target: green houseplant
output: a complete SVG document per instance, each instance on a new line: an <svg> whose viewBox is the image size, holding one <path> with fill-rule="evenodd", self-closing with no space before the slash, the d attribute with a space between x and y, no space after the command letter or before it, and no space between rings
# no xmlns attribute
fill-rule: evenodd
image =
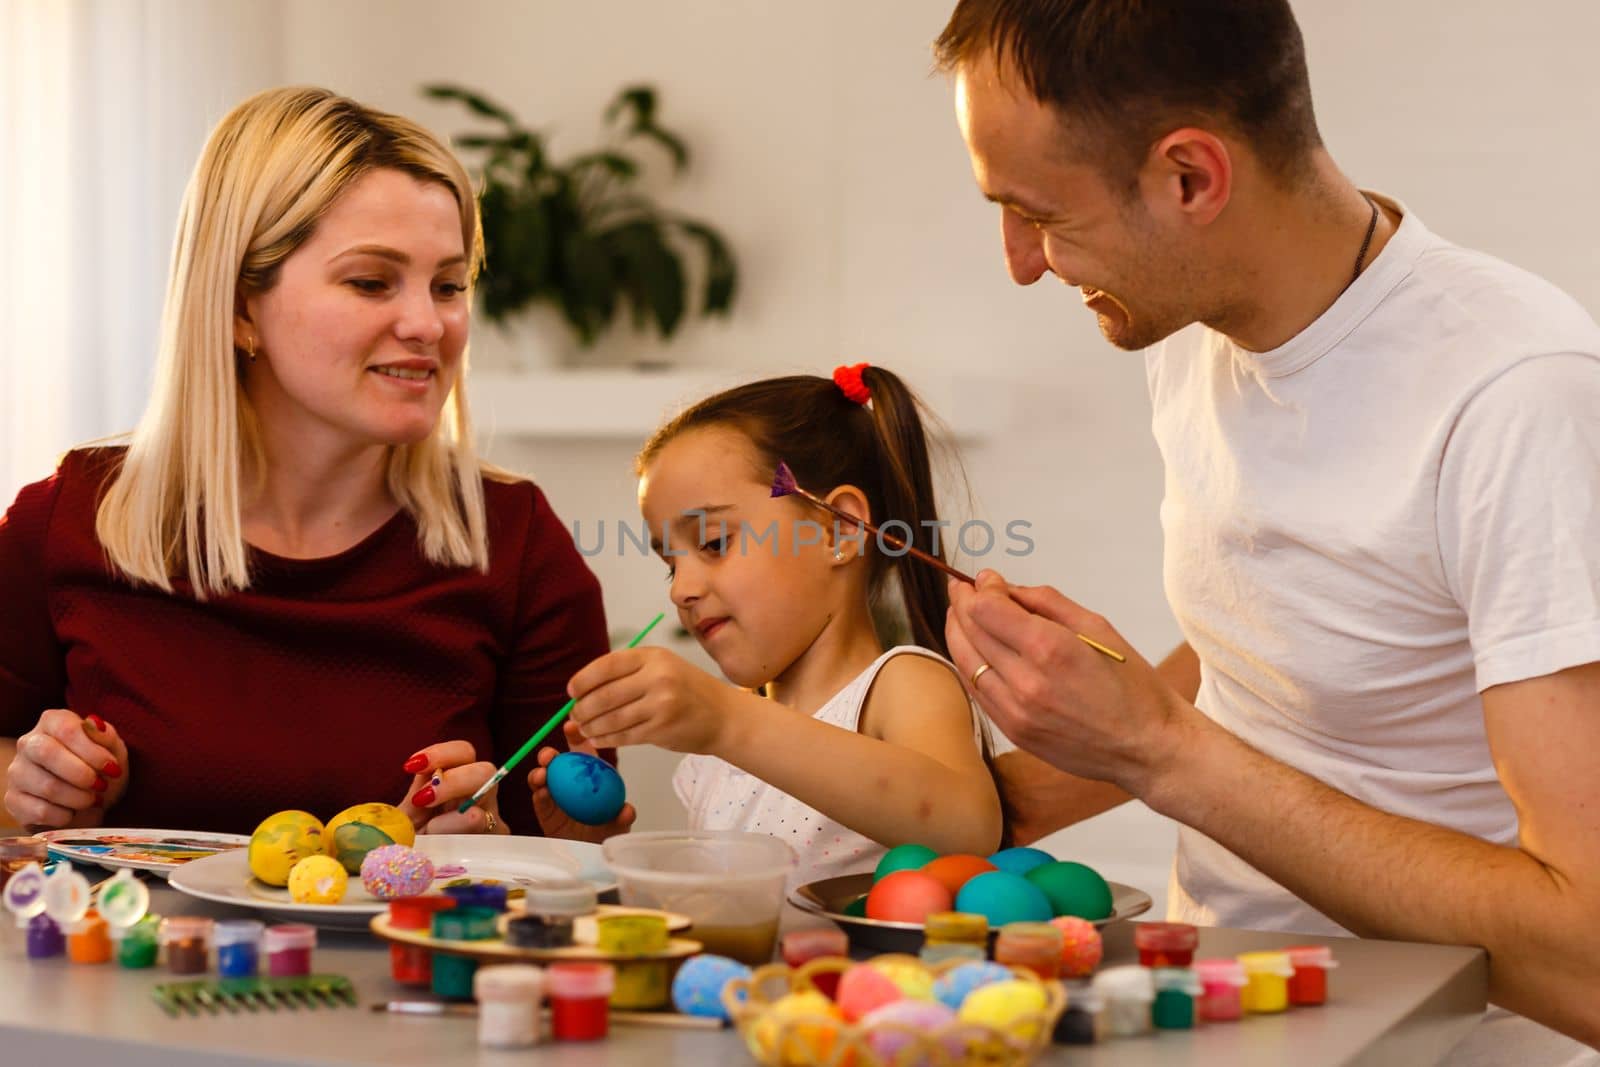
<svg viewBox="0 0 1600 1067"><path fill-rule="evenodd" d="M665 151L676 175L688 165L689 153L684 141L656 123L656 92L649 86L625 87L604 112L609 141L601 147L560 161L550 158L544 134L522 125L508 110L476 92L458 86L437 84L422 88L429 98L458 102L497 128L456 137L456 146L482 156L481 203L487 264L477 287L483 313L499 326L541 301L555 306L586 348L612 324L622 304L628 304L636 329L654 324L663 339L671 337L689 309L687 254L701 257L699 314L727 314L736 295L737 265L725 239L708 224L664 209L638 188L644 168L632 149L646 141Z"/></svg>

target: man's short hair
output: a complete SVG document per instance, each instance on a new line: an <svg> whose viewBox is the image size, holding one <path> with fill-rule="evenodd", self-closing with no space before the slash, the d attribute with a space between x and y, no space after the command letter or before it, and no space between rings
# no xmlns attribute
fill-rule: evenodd
<svg viewBox="0 0 1600 1067"><path fill-rule="evenodd" d="M1287 0L960 0L934 48L938 68L949 73L989 55L1036 100L1053 108L1070 127L1087 135L1102 157L1098 161L1112 180L1133 181L1151 146L1169 131L1187 125L1218 127L1248 143L1269 172L1282 181L1297 177L1320 140L1315 121L1302 37Z"/></svg>

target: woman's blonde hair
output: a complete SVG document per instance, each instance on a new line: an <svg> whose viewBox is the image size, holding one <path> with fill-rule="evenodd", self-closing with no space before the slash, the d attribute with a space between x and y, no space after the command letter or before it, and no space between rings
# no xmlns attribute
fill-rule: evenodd
<svg viewBox="0 0 1600 1067"><path fill-rule="evenodd" d="M241 384L241 355L233 345L236 299L272 289L282 263L310 237L319 218L352 183L374 169L392 168L452 190L459 207L463 241L469 257L469 287L482 262L482 240L477 205L468 174L443 141L406 118L374 110L319 88L281 88L259 93L237 106L213 131L191 177L180 212L159 345L154 392L116 477L99 507L95 531L112 564L132 580L172 592L172 579L186 576L196 598L247 588L251 582L241 524L241 487L246 471L260 471L262 455L255 419ZM425 441L392 448L387 467L388 488L418 526L420 551L435 564L488 569L488 553L483 493L465 396L466 357L438 424Z"/></svg>

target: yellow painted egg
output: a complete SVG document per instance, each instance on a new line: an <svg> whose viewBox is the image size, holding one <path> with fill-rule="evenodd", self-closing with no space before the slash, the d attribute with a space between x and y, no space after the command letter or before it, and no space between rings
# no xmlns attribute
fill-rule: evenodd
<svg viewBox="0 0 1600 1067"><path fill-rule="evenodd" d="M933 988L934 978L920 963L906 960L883 959L870 961L868 965L884 975L899 989L904 998L917 1000L934 1000Z"/></svg>
<svg viewBox="0 0 1600 1067"><path fill-rule="evenodd" d="M962 1022L991 1026L1019 1040L1028 1041L1036 1035L1044 1017L1047 1001L1043 985L1033 982L1013 980L983 986L970 993L960 1007L957 1018Z"/></svg>
<svg viewBox="0 0 1600 1067"><path fill-rule="evenodd" d="M326 855L313 855L299 861L289 873L288 887L291 897L296 903L309 904L338 904L345 894L349 878L343 866L335 859Z"/></svg>
<svg viewBox="0 0 1600 1067"><path fill-rule="evenodd" d="M749 1052L762 1063L803 1064L822 1064L830 1061L843 1021L833 1002L816 990L785 994L769 1006L748 1032Z"/></svg>
<svg viewBox="0 0 1600 1067"><path fill-rule="evenodd" d="M290 810L276 813L263 820L253 832L248 849L248 865L253 875L262 882L279 887L287 884L291 869L303 858L324 853L325 830L320 820L305 811Z"/></svg>
<svg viewBox="0 0 1600 1067"><path fill-rule="evenodd" d="M347 808L328 823L323 837L326 853L339 860L348 874L359 875L364 857L373 849L392 844L414 846L415 831L409 818L399 809L386 803L364 803Z"/></svg>

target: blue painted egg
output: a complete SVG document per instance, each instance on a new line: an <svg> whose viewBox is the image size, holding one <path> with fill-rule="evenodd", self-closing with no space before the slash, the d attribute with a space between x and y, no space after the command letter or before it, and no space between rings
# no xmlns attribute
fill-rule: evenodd
<svg viewBox="0 0 1600 1067"><path fill-rule="evenodd" d="M993 871L976 876L964 884L957 896L955 911L987 916L991 928L997 928L1013 922L1046 922L1054 916L1050 901L1042 890L1021 876L1004 871Z"/></svg>
<svg viewBox="0 0 1600 1067"><path fill-rule="evenodd" d="M575 821L589 825L601 825L613 821L621 811L626 798L624 782L620 775L609 763L592 755L568 752L557 755L547 767L547 787L556 805Z"/></svg>
<svg viewBox="0 0 1600 1067"><path fill-rule="evenodd" d="M968 995L982 986L1011 980L1015 977L1008 967L989 961L974 961L958 965L946 972L933 984L934 998L953 1011L959 1010Z"/></svg>
<svg viewBox="0 0 1600 1067"><path fill-rule="evenodd" d="M1018 875L1025 875L1031 870L1042 865L1056 862L1056 857L1036 848L1026 847L1013 847L996 852L988 857L988 861L1000 870Z"/></svg>
<svg viewBox="0 0 1600 1067"><path fill-rule="evenodd" d="M675 1008L682 1014L703 1016L722 1019L728 1018L721 994L728 981L741 978L748 979L752 972L748 966L728 958L714 955L700 955L689 958L679 969L672 984L672 997Z"/></svg>

